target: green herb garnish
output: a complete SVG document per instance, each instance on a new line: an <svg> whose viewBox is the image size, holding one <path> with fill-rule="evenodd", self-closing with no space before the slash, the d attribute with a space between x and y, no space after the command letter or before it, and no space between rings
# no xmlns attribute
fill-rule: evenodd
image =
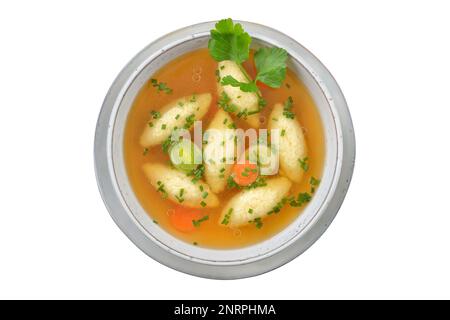
<svg viewBox="0 0 450 320"><path fill-rule="evenodd" d="M205 168L206 167L202 164L187 174L187 176L191 176L193 177L192 182L195 183L201 179L203 179L202 178L204 174Z"/></svg>
<svg viewBox="0 0 450 320"><path fill-rule="evenodd" d="M283 114L286 118L290 119L294 119L295 118L295 114L296 113L292 112L293 104L293 100L291 96L289 96L287 100L284 104L283 109Z"/></svg>
<svg viewBox="0 0 450 320"><path fill-rule="evenodd" d="M252 183L250 185L243 187L248 190L253 189L260 187L266 186L267 184L266 179L261 176L258 176L256 180Z"/></svg>
<svg viewBox="0 0 450 320"><path fill-rule="evenodd" d="M231 100L228 95L224 92L223 91L221 95L219 98L218 102L218 106L221 108L225 111L231 113L235 113L238 109L239 108L235 105L231 103Z"/></svg>
<svg viewBox="0 0 450 320"><path fill-rule="evenodd" d="M184 202L184 197L183 199L184 191L185 191L184 188L182 188L179 190L179 194L177 195L175 195L175 197L179 202L180 203Z"/></svg>
<svg viewBox="0 0 450 320"><path fill-rule="evenodd" d="M153 119L157 119L161 118L161 113L158 111L152 110L150 113L153 118Z"/></svg>
<svg viewBox="0 0 450 320"><path fill-rule="evenodd" d="M306 203L310 201L312 197L311 196L310 194L306 192L301 192L303 193L299 193L296 199L292 198L290 200L289 204L294 207L299 207Z"/></svg>
<svg viewBox="0 0 450 320"><path fill-rule="evenodd" d="M157 88L157 92L163 91L164 92L167 94L171 94L173 91L172 89L168 87L166 83L162 82L158 82L158 80L153 78L150 81L151 85L156 88Z"/></svg>
<svg viewBox="0 0 450 320"><path fill-rule="evenodd" d="M306 172L309 168L309 161L308 157L304 157L303 159L298 159L300 166L303 170L304 171Z"/></svg>
<svg viewBox="0 0 450 320"><path fill-rule="evenodd" d="M243 30L242 25L238 23L234 24L231 18L218 21L215 26L215 29L211 30L211 38L208 44L209 54L217 61L221 61L230 60L236 63L243 69L241 64L249 58L250 46L252 38ZM286 50L279 48L261 48L256 51L254 56L257 73L255 80L248 79L248 83L240 82L231 76L224 77L222 80L222 85L231 85L237 87L246 92L259 92L256 82L260 81L273 88L279 88L284 80L286 73L286 66L287 54Z"/></svg>
<svg viewBox="0 0 450 320"><path fill-rule="evenodd" d="M232 214L233 212L233 208L230 208L227 213L224 217L221 223L222 224L224 225L228 225Z"/></svg>
<svg viewBox="0 0 450 320"><path fill-rule="evenodd" d="M170 149L176 142L177 141L173 141L172 137L172 133L167 139L162 142L162 149L164 153L168 153Z"/></svg>
<svg viewBox="0 0 450 320"><path fill-rule="evenodd" d="M186 123L185 121L184 128L186 129L190 129L194 123L195 121L195 116L196 115L193 114L189 115L186 119Z"/></svg>
<svg viewBox="0 0 450 320"><path fill-rule="evenodd" d="M320 183L320 179L316 179L315 177L311 176L309 183L310 183L311 189L311 193L314 193L316 188Z"/></svg>
<svg viewBox="0 0 450 320"><path fill-rule="evenodd" d="M229 75L227 75L221 79L221 83L223 86L226 85L230 85L234 87L239 87L241 91L246 92L256 92L259 90L256 84L256 82L241 82L237 80L233 77Z"/></svg>
<svg viewBox="0 0 450 320"><path fill-rule="evenodd" d="M215 29L211 30L211 38L209 41L208 46L210 54L216 61L232 60L240 64L247 60L248 60L251 40L249 34L244 31L241 24L234 24L231 18L218 21L216 24Z"/></svg>
<svg viewBox="0 0 450 320"><path fill-rule="evenodd" d="M257 229L261 229L263 225L262 219L259 217L251 221L248 222L253 223L255 223L255 225Z"/></svg>
<svg viewBox="0 0 450 320"><path fill-rule="evenodd" d="M285 197L275 205L267 214L270 215L274 213L277 214L280 212L283 207L289 200L289 199Z"/></svg>
<svg viewBox="0 0 450 320"><path fill-rule="evenodd" d="M196 227L200 227L201 223L208 220L210 218L208 217L210 216L206 215L201 218L197 220L192 220L193 225Z"/></svg>
<svg viewBox="0 0 450 320"><path fill-rule="evenodd" d="M157 181L157 185L158 185L157 191L161 193L163 198L166 199L168 196L168 194L163 183L161 181Z"/></svg>

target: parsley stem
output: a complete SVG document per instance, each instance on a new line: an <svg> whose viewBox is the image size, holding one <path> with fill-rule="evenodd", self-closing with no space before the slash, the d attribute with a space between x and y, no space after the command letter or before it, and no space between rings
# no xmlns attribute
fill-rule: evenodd
<svg viewBox="0 0 450 320"><path fill-rule="evenodd" d="M248 73L241 63L238 63L236 62L241 72L242 72L246 79L249 83L253 82L253 81ZM263 99L261 92L260 91L258 87L258 91L256 93L257 95L259 100ZM259 107L260 110L258 112L254 112L257 113L263 108ZM256 85L256 80L255 83Z"/></svg>

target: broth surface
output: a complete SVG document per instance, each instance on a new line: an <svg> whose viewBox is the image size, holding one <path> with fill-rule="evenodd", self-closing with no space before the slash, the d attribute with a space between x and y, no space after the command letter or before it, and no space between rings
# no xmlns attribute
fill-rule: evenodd
<svg viewBox="0 0 450 320"><path fill-rule="evenodd" d="M139 141L141 135L150 118L150 111L159 109L176 98L197 93L211 93L213 98L210 108L206 116L202 119L204 132L218 108L217 103L218 98L216 74L217 62L211 58L206 48L188 53L170 62L152 76L160 82L165 82L173 91L172 95L157 91L149 81L139 92L128 115L124 138L124 158L130 184L142 206L155 222L162 228L179 239L205 247L227 249L247 246L266 240L281 231L299 216L305 207L295 208L285 205L279 214L273 214L263 219L263 228L257 229L254 224L232 229L219 224L219 219L222 209L229 199L239 191L228 189L218 195L221 204L218 208L198 209L210 218L192 233L182 233L173 228L169 220L169 214L176 204L168 200L162 199L161 195L151 186L142 169L143 164L150 162L170 163L168 155L163 152L160 145L150 148L145 156ZM285 81L280 89L272 89L265 86L261 88L262 95L268 104L260 114L266 120L274 104L286 101L290 95L293 99L296 118L304 129L306 142L308 149L309 168L300 184L293 183L290 194L296 194L310 190L309 177L321 178L325 151L322 123L317 109L305 86L301 83L292 71L288 69ZM252 57L243 64L250 76L256 76ZM238 127L245 129L250 128L244 122L232 116ZM260 127L267 128L267 120Z"/></svg>

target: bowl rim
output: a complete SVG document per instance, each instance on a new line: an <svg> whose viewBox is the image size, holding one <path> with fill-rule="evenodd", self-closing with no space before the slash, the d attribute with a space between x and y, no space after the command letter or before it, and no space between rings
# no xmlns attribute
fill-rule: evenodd
<svg viewBox="0 0 450 320"><path fill-rule="evenodd" d="M269 34L279 42L288 43L292 50L301 54L301 63L315 80L335 112L333 119L338 128L337 138L340 149L336 162L336 173L324 202L325 206L323 210L317 212L305 228L300 232L299 237L276 252L233 264L207 262L181 256L176 251L163 247L148 235L148 231L131 215L118 187L114 170L112 144L112 134L118 109L126 92L136 77L157 55L154 46L161 45L163 49L158 53L163 53L167 48L175 46L189 38L203 37L217 21L210 21L197 24L180 29L165 35L152 42L134 57L122 70L112 84L106 96L98 118L95 136L94 149L95 170L99 189L104 202L111 216L119 227L135 245L152 258L169 267L196 276L217 279L233 279L253 276L270 271L290 261L305 251L323 234L338 212L349 186L354 168L355 150L355 139L351 117L344 97L335 79L322 63L310 52L293 39L274 29L263 25L244 21L235 21L242 24L252 37L256 35L251 33ZM260 40L273 43L270 38Z"/></svg>

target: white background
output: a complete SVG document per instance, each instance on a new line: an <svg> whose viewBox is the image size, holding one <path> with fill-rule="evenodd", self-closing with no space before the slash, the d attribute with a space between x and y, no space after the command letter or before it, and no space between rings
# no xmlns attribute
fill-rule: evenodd
<svg viewBox="0 0 450 320"><path fill-rule="evenodd" d="M450 8L447 1L240 1L146 1L3 1L0 6L0 298L177 298L181 299L366 298L450 298L450 102L450 40ZM253 21L271 26L293 37L313 52L333 73L347 98L354 122L357 141L357 161L351 188L338 216L323 237L304 254L282 268L255 278L233 281L218 281L196 278L169 269L147 257L128 240L109 217L97 190L93 164L93 137L98 113L104 97L115 76L134 54L157 37L183 26L224 17Z"/></svg>

